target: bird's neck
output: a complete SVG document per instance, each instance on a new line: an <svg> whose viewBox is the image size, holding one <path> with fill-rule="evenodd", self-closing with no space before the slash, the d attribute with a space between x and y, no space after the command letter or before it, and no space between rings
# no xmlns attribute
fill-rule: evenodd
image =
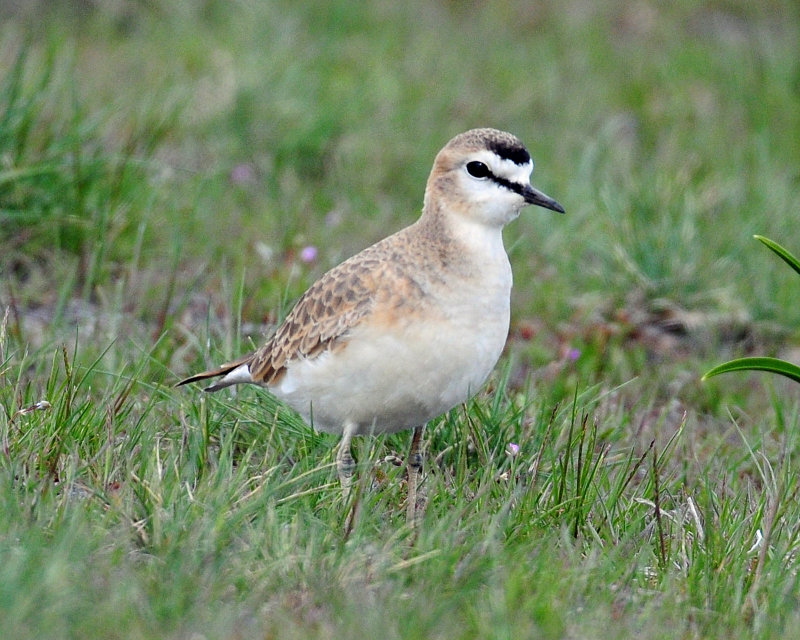
<svg viewBox="0 0 800 640"><path fill-rule="evenodd" d="M459 210L445 207L433 200L428 200L418 223L420 232L429 237L443 239L454 253L469 257L471 261L478 260L482 262L507 261L502 234L502 225L491 225L476 219Z"/></svg>

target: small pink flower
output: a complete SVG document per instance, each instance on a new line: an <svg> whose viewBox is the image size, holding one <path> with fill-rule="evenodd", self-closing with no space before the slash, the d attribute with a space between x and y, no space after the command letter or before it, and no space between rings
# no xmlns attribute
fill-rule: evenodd
<svg viewBox="0 0 800 640"><path fill-rule="evenodd" d="M581 355L581 353L580 349L574 348L573 348L568 351L568 359L573 362L577 360Z"/></svg>
<svg viewBox="0 0 800 640"><path fill-rule="evenodd" d="M313 262L317 259L318 255L318 248L312 245L308 245L301 250L299 255L301 262L308 264Z"/></svg>
<svg viewBox="0 0 800 640"><path fill-rule="evenodd" d="M518 444L514 443L509 443L506 448L506 451L509 456L514 457L519 454L519 450L520 448Z"/></svg>
<svg viewBox="0 0 800 640"><path fill-rule="evenodd" d="M236 165L231 169L229 177L232 183L238 185L243 185L248 183L252 183L255 179L255 170L252 164L246 163L241 163Z"/></svg>

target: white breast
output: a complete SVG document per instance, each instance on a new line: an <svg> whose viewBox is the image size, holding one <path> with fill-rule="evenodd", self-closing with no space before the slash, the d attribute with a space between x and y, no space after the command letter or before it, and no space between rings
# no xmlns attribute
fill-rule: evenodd
<svg viewBox="0 0 800 640"><path fill-rule="evenodd" d="M492 246L474 272L446 278L446 285L436 287L423 301L423 305L390 324L382 324L368 318L349 332L346 346L340 350L325 353L311 360L298 360L290 364L281 382L271 389L276 396L294 408L319 430L340 434L346 422L357 425L357 433L392 432L421 425L454 407L479 390L494 367L504 347L508 331L511 270L498 232L499 254Z"/></svg>

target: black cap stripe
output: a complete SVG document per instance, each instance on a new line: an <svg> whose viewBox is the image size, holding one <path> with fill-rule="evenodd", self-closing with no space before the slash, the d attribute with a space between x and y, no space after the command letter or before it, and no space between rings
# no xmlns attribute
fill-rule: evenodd
<svg viewBox="0 0 800 640"><path fill-rule="evenodd" d="M531 158L524 146L512 143L506 140L488 140L488 148L500 157L511 161L520 166L531 162Z"/></svg>

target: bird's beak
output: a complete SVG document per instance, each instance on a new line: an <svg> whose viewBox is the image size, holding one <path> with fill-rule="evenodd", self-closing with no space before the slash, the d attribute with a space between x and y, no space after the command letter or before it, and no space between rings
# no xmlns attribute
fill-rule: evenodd
<svg viewBox="0 0 800 640"><path fill-rule="evenodd" d="M522 194L526 203L549 209L564 214L565 210L559 203L542 192L529 185L523 188Z"/></svg>

